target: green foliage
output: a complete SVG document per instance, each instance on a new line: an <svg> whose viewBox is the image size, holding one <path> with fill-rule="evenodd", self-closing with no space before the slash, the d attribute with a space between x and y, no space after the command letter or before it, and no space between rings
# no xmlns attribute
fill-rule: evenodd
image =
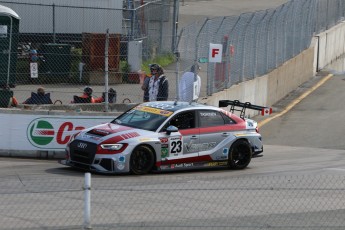
<svg viewBox="0 0 345 230"><path fill-rule="evenodd" d="M125 83L129 82L128 81L128 74L130 73L131 69L131 68L130 64L126 61L120 61L120 70L122 74L122 81Z"/></svg>
<svg viewBox="0 0 345 230"><path fill-rule="evenodd" d="M170 53L163 55L157 57L153 59L147 60L142 63L141 68L146 74L150 73L149 64L156 63L163 67L164 67L174 62L175 62L175 58L174 54Z"/></svg>
<svg viewBox="0 0 345 230"><path fill-rule="evenodd" d="M120 61L120 71L123 73L129 73L131 71L131 67L127 61Z"/></svg>
<svg viewBox="0 0 345 230"><path fill-rule="evenodd" d="M80 48L73 48L75 49L71 49L71 66L70 73L71 71L69 82L72 83L79 83L79 63L82 62L82 49ZM85 79L81 79L84 81L85 81ZM84 83L86 82L81 82Z"/></svg>

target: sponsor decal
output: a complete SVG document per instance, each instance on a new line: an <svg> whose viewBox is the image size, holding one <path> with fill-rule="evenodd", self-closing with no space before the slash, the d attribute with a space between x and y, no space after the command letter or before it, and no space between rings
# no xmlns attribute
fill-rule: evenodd
<svg viewBox="0 0 345 230"><path fill-rule="evenodd" d="M200 116L203 117L209 117L216 116L218 115L214 112L200 112Z"/></svg>
<svg viewBox="0 0 345 230"><path fill-rule="evenodd" d="M173 114L174 113L169 111L156 108L149 107L143 106L138 107L140 106L136 107L136 109L141 111L148 112L154 114L162 115L163 116L167 116L167 117Z"/></svg>
<svg viewBox="0 0 345 230"><path fill-rule="evenodd" d="M41 118L37 118L31 121L28 125L26 131L26 136L29 143L33 146L37 148L44 149L64 149L71 138L75 134L81 130L85 129L85 125L91 126L96 124L101 121L98 119L67 118L65 117L61 118L47 117L43 117Z"/></svg>
<svg viewBox="0 0 345 230"><path fill-rule="evenodd" d="M54 128L52 124L44 120L39 120L35 122L33 122L30 126L29 124L28 136L33 143L37 145L42 146L49 144L54 139L55 133Z"/></svg>
<svg viewBox="0 0 345 230"><path fill-rule="evenodd" d="M125 163L125 156L120 155L118 158L118 162L123 163Z"/></svg>
<svg viewBox="0 0 345 230"><path fill-rule="evenodd" d="M192 141L188 143L185 143L185 147L187 151L188 152L189 152L206 151L212 149L216 146L216 142L204 143L194 144Z"/></svg>
<svg viewBox="0 0 345 230"><path fill-rule="evenodd" d="M209 162L204 165L207 166L212 167L219 166L227 166L228 164L228 162L226 161L223 161L219 162Z"/></svg>
<svg viewBox="0 0 345 230"><path fill-rule="evenodd" d="M53 124L43 119L37 119L33 121L28 125L27 136L30 143L37 147L45 146L51 143L56 141L57 144L62 145L66 145L72 136L76 131L84 129L84 127L80 126L74 127L73 123L69 122L64 122L58 127L54 127ZM57 128L57 132L55 131Z"/></svg>
<svg viewBox="0 0 345 230"><path fill-rule="evenodd" d="M166 143L170 140L168 138L159 138L161 143Z"/></svg>
<svg viewBox="0 0 345 230"><path fill-rule="evenodd" d="M156 139L150 138L140 138L139 141L142 142L146 142L153 141Z"/></svg>
<svg viewBox="0 0 345 230"><path fill-rule="evenodd" d="M245 136L248 134L243 134L237 133L239 134L236 134L234 135L238 137Z"/></svg>
<svg viewBox="0 0 345 230"><path fill-rule="evenodd" d="M160 169L165 170L165 169L169 169L172 167L169 165L162 165L161 164Z"/></svg>
<svg viewBox="0 0 345 230"><path fill-rule="evenodd" d="M169 151L172 155L177 156L182 154L183 152L183 145L182 136L173 136L175 137L171 137L169 141Z"/></svg>
<svg viewBox="0 0 345 230"><path fill-rule="evenodd" d="M161 148L161 158L165 158L168 157L169 153L169 152L168 148Z"/></svg>
<svg viewBox="0 0 345 230"><path fill-rule="evenodd" d="M126 162L125 158L126 160L125 156L121 155L119 157L118 155L118 160L116 164L116 168L121 171L122 170L124 170L125 166L125 160Z"/></svg>
<svg viewBox="0 0 345 230"><path fill-rule="evenodd" d="M179 164L176 164L172 165L174 169L175 168L183 168L188 167L192 167L195 165L192 163L183 163Z"/></svg>
<svg viewBox="0 0 345 230"><path fill-rule="evenodd" d="M124 170L125 166L125 164L123 163L119 163L121 162L117 163L117 166L116 164L117 169L122 170Z"/></svg>

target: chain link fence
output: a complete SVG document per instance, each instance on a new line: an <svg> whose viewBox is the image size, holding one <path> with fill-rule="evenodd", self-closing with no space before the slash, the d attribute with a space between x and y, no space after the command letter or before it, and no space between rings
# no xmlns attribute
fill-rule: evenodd
<svg viewBox="0 0 345 230"><path fill-rule="evenodd" d="M218 17L196 22L182 29L179 40L178 50L181 58L181 70L186 71L193 63L204 62L203 66L206 71L207 79L204 77L204 91L206 95L211 95L215 93L239 83L268 73L310 46L312 37L317 34L330 28L344 19L345 9L345 2L340 0L316 0L296 1L292 0L274 9L241 14L240 16ZM223 55L221 63L208 63L209 47L209 43L223 44Z"/></svg>
<svg viewBox="0 0 345 230"><path fill-rule="evenodd" d="M152 1L139 6L137 1L131 1L137 4L134 9L126 9L122 1L108 1L83 3L83 1L60 1L58 5L50 1L39 2L10 0L8 1L0 1L0 5L8 7L15 11L20 16L19 25L12 25L18 30L13 36L18 44L18 48L9 49L12 56L11 71L7 72L7 66L1 69L1 85L15 82L14 94L20 104L28 98L42 85L49 94L52 100L58 104L70 104L75 96L82 96L84 88L88 86L92 88L94 98L101 98L106 88L114 88L118 95L112 103L126 103L130 102L137 103L143 101L143 92L140 88L140 70L142 64L162 55L172 55L171 49L172 45L172 7L169 0ZM2 55L1 59L3 63L9 63L7 55ZM106 69L105 62L106 56L108 64ZM107 72L109 79L104 79ZM4 50L9 48L3 46ZM109 32L107 40L107 30ZM12 62L16 58L16 63ZM108 87L104 85L108 82Z"/></svg>
<svg viewBox="0 0 345 230"><path fill-rule="evenodd" d="M37 180L23 178L19 179L11 178L1 180L0 195L1 209L0 214L1 229L132 229L247 229L325 229L343 229L345 225L345 190L344 177L339 175L301 175L241 177L223 177L203 176L195 178L191 176L183 180L178 176L170 174L168 179L157 176L150 176L149 184L144 178L125 177L104 177L94 176L91 181L91 190L84 190L84 178L50 178ZM86 204L90 196L91 202ZM84 208L89 206L90 210Z"/></svg>
<svg viewBox="0 0 345 230"><path fill-rule="evenodd" d="M2 83L15 82L14 95L21 104L42 85L55 103L71 104L75 95L80 97L86 85L93 88L93 97L100 98L110 87L116 90L117 96L113 103L139 103L143 101L143 93L141 86L144 74L141 69L157 58L179 54L178 62L165 66L165 74L169 80L169 100L177 99L179 77L197 62L202 68L200 74L202 82L200 97L209 96L233 85L266 74L309 47L311 40L314 35L331 27L344 19L345 3L341 0L312 0L300 1L292 0L274 9L241 14L240 16L217 17L196 22L178 31L175 22L178 8L174 1L162 0L145 2L141 1L104 1L101 5L96 2L78 5L78 2L62 1L60 5L47 1L38 4L28 0L0 1L0 5L9 7L19 14L20 19L17 31L13 25L13 41L18 41L18 46L8 50L12 59L10 68L4 65L9 61L6 47L2 47L1 62L4 66L0 68ZM209 43L223 44L223 58L221 63L207 63ZM109 46L106 53L106 42ZM108 41L106 31L109 31ZM108 73L108 80L104 78ZM105 58L108 64L106 69Z"/></svg>

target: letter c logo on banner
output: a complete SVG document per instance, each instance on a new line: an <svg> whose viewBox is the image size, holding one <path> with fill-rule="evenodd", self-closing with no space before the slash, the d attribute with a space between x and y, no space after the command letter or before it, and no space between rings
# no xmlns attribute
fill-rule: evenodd
<svg viewBox="0 0 345 230"><path fill-rule="evenodd" d="M209 62L214 62L218 63L222 62L222 52L223 54L222 48L223 48L222 44L216 44L210 43L209 56Z"/></svg>

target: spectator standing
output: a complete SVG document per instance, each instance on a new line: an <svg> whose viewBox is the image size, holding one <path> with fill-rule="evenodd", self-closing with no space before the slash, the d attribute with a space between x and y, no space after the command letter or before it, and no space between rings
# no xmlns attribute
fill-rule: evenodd
<svg viewBox="0 0 345 230"><path fill-rule="evenodd" d="M45 93L45 89L42 87L38 87L37 92L38 93L33 92L31 93L31 97L30 97L23 102L23 104L53 104L51 99L50 97L50 93Z"/></svg>
<svg viewBox="0 0 345 230"><path fill-rule="evenodd" d="M149 81L148 84L148 91L149 101L165 101L168 99L168 95L169 87L168 80L164 74L164 72L161 66L157 64L150 64L150 69L152 76Z"/></svg>
<svg viewBox="0 0 345 230"><path fill-rule="evenodd" d="M145 77L142 85L141 88L144 91L143 102L148 102L149 100L149 82L152 75L152 72L151 75L145 75Z"/></svg>
<svg viewBox="0 0 345 230"><path fill-rule="evenodd" d="M192 101L196 101L199 98L201 86L201 79L198 73L200 71L200 67L198 64L194 64L191 68L190 71L184 73L181 78L179 84L179 100L191 103Z"/></svg>

